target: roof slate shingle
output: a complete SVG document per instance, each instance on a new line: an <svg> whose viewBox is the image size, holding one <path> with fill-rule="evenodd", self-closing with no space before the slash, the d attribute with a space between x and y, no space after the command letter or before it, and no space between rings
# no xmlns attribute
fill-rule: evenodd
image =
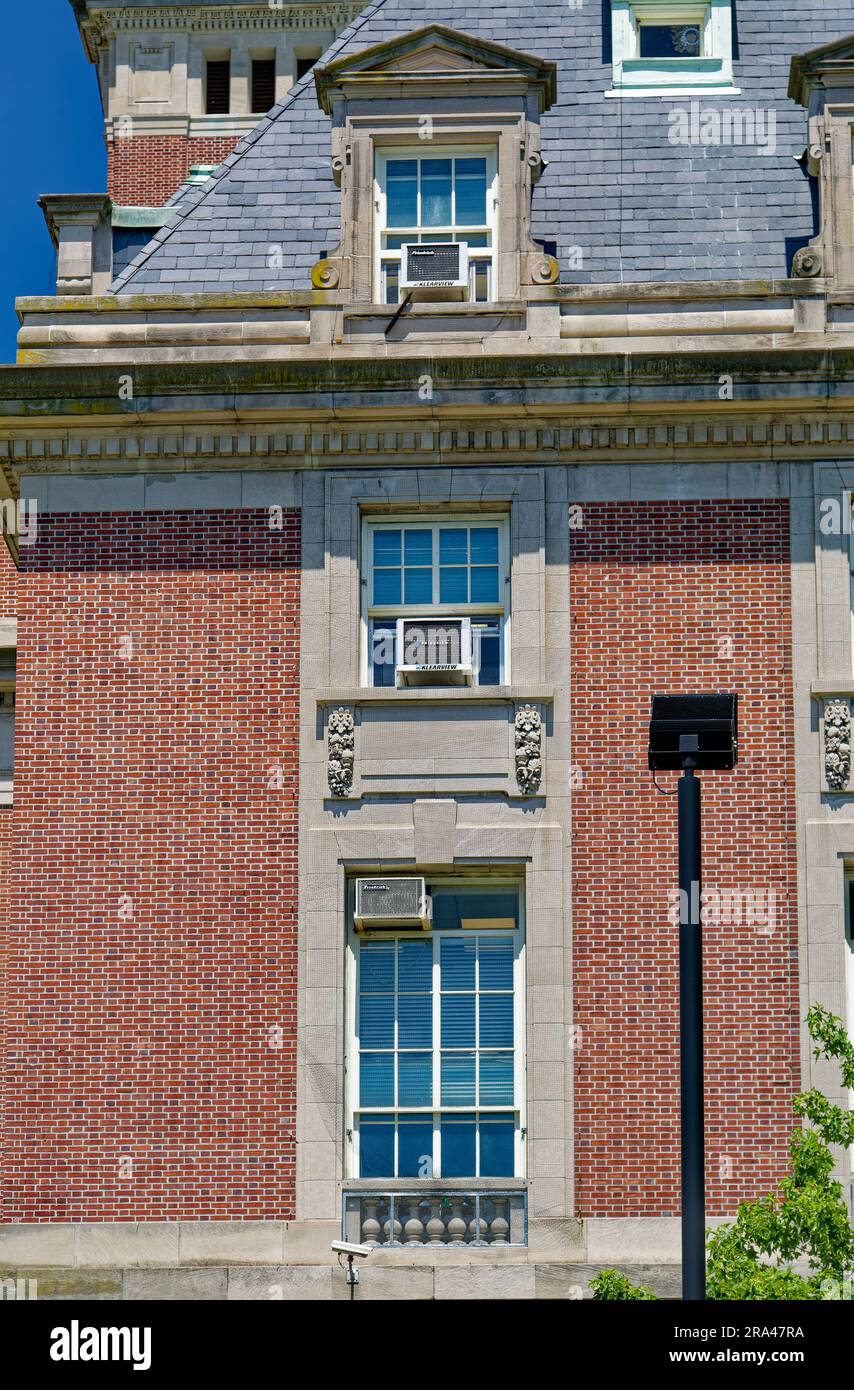
<svg viewBox="0 0 854 1390"><path fill-rule="evenodd" d="M814 233L811 184L794 161L806 145L806 113L787 97L790 58L854 32L854 0L737 1L736 97L606 98L611 82L608 0L586 0L576 9L564 0L482 0L382 0L366 9L326 52L324 62L434 22L557 62L558 99L541 123L546 170L533 195L533 235L556 242L562 281L584 283L768 278L788 275L794 252ZM319 110L311 74L235 149L208 184L182 192L182 216L160 231L113 283L117 294L309 289L311 265L339 241L340 196L331 176L329 119ZM693 100L707 106L749 107L775 112L777 149L772 153L740 145L684 146L670 143L668 112Z"/></svg>

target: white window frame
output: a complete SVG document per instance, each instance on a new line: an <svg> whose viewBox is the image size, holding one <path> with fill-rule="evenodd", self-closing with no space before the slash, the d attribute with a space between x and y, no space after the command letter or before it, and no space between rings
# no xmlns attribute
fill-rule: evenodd
<svg viewBox="0 0 854 1390"><path fill-rule="evenodd" d="M434 515L419 513L384 514L380 516L364 516L362 523L360 577L361 605L361 639L360 684L372 687L373 671L370 648L371 623L375 620L392 620L401 617L469 616L473 618L497 618L501 632L500 685L507 685L510 678L511 601L509 513L505 512L486 512ZM379 529L431 529L435 532L432 557L434 599L438 593L439 567L437 534L440 528L467 528L479 526L497 526L499 534L499 602L487 604L464 604L374 605L372 601L373 587L373 533Z"/></svg>
<svg viewBox="0 0 854 1390"><path fill-rule="evenodd" d="M346 1139L345 1167L347 1181L359 1181L360 1154L357 1116L361 1114L420 1114L433 1116L434 1174L432 1178L387 1179L391 1182L405 1181L416 1188L441 1180L441 1138L439 1117L442 1113L514 1115L516 1119L514 1138L514 1173L511 1181L526 1177L526 1112L525 903L524 881L518 878L470 879L458 876L429 878L430 888L482 889L486 891L509 890L517 892L518 924L515 929L467 930L452 928L427 934L433 942L433 1092L436 1105L420 1108L363 1110L359 1103L360 1088L358 1018L359 986L359 947L362 942L388 938L425 940L424 931L380 931L356 933L353 923L352 902L348 907L345 1025L346 1029L345 1068ZM439 941L444 938L466 938L477 934L512 938L514 943L513 988L514 1010L513 1046L514 1054L514 1106L442 1106L440 1100L441 1033L440 1016ZM466 1175L458 1180L474 1186L483 1180L472 1175Z"/></svg>
<svg viewBox="0 0 854 1390"><path fill-rule="evenodd" d="M382 247L383 232L415 241L424 233L434 236L446 229L420 226L409 228L387 228L387 187L386 168L389 160L407 159L411 160L485 157L487 162L486 225L475 228L457 224L448 230L448 240L466 241L466 232L490 233L490 245L486 247L471 246L468 256L470 301L474 302L474 279L478 262L489 261L490 291L487 302L494 301L498 250L498 144L445 144L420 141L416 144L374 147L374 295L377 303L386 303L383 268L384 262L401 262L401 251Z"/></svg>
<svg viewBox="0 0 854 1390"><path fill-rule="evenodd" d="M731 0L611 0L612 27L613 87L606 96L668 97L678 95L738 94L739 90L733 84L733 16ZM672 25L700 23L703 28L703 52L699 58L642 58L640 52L640 28L651 23Z"/></svg>

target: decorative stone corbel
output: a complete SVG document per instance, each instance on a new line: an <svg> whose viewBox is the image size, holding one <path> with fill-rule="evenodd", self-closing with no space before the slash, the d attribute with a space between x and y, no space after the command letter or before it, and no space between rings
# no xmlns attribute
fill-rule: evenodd
<svg viewBox="0 0 854 1390"><path fill-rule="evenodd" d="M552 284L558 282L560 270L559 264L556 258L543 252L528 254L527 261L528 280L531 284L540 285Z"/></svg>
<svg viewBox="0 0 854 1390"><path fill-rule="evenodd" d="M331 712L328 719L327 733L328 745L328 764L327 773L329 788L334 797L347 797L352 789L355 757L355 723L352 711L340 706Z"/></svg>
<svg viewBox="0 0 854 1390"><path fill-rule="evenodd" d="M316 289L329 289L338 288L340 281L340 261L332 258L325 258L315 263L311 271L311 279L312 287Z"/></svg>
<svg viewBox="0 0 854 1390"><path fill-rule="evenodd" d="M540 713L529 704L525 704L517 709L515 719L515 756L517 784L523 795L534 795L539 789L542 777L542 719Z"/></svg>
<svg viewBox="0 0 854 1390"><path fill-rule="evenodd" d="M824 706L824 766L825 778L828 788L834 791L846 791L849 785L851 769L851 708L849 699L835 698L826 702Z"/></svg>

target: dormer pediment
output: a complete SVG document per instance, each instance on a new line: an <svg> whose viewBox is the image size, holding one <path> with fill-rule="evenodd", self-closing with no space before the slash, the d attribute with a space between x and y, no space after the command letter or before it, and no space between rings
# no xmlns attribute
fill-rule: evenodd
<svg viewBox="0 0 854 1390"><path fill-rule="evenodd" d="M349 54L316 70L316 86L321 107L331 114L333 93L339 91L365 98L372 96L388 97L396 86L406 96L412 88L423 94L430 84L437 90L444 90L447 84L464 88L468 96L474 90L506 89L508 85L538 91L540 111L547 109L556 97L556 67L554 63L438 25L431 25L354 54Z"/></svg>
<svg viewBox="0 0 854 1390"><path fill-rule="evenodd" d="M854 88L854 34L793 57L790 72L789 96L803 106L810 107L812 92L819 88L841 87Z"/></svg>

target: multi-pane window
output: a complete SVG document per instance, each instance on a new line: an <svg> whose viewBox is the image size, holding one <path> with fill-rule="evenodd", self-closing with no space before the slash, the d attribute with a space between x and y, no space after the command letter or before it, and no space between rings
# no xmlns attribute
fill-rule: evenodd
<svg viewBox="0 0 854 1390"><path fill-rule="evenodd" d="M376 203L378 218L378 298L386 304L399 303L401 252L404 243L465 242L469 249L469 298L483 303L493 298L493 268L496 249L497 199L496 152L475 150L448 153L435 149L427 156L410 151L377 154Z"/></svg>
<svg viewBox="0 0 854 1390"><path fill-rule="evenodd" d="M459 520L437 523L403 520L397 524L367 523L364 534L367 565L363 578L368 637L367 682L378 687L395 685L395 637L397 616L471 615L475 680L482 685L501 684L504 678L504 634L509 595L506 520L497 518L474 522Z"/></svg>
<svg viewBox="0 0 854 1390"><path fill-rule="evenodd" d="M434 889L434 925L430 934L356 938L354 1026L350 1060L352 1176L424 1178L513 1177L521 1172L522 1037L521 944L517 888Z"/></svg>

